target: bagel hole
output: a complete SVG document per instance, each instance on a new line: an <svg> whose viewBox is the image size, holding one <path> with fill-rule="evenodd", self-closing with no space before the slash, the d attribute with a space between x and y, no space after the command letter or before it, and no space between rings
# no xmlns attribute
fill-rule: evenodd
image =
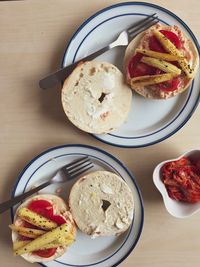
<svg viewBox="0 0 200 267"><path fill-rule="evenodd" d="M105 93L102 93L98 100L99 100L100 103L102 103L106 95Z"/></svg>
<svg viewBox="0 0 200 267"><path fill-rule="evenodd" d="M104 212L106 211L111 204L110 202L106 200L102 200L102 206L101 206Z"/></svg>

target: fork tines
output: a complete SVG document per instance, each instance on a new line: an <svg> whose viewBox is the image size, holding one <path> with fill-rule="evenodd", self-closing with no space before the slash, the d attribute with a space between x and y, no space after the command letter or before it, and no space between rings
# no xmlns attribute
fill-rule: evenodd
<svg viewBox="0 0 200 267"><path fill-rule="evenodd" d="M156 17L156 13L155 13L151 15L146 18L141 20L132 26L127 29L127 31L130 37L134 37L141 32L154 25L159 22L159 19L157 15Z"/></svg>
<svg viewBox="0 0 200 267"><path fill-rule="evenodd" d="M67 176L71 179L75 178L76 177L84 172L85 172L93 167L93 165L88 156L84 156L86 157L79 158L79 159L72 162L64 166L62 169Z"/></svg>

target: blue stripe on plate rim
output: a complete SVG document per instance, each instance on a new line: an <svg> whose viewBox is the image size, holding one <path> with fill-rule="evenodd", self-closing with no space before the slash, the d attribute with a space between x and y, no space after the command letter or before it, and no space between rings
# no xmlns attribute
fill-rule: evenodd
<svg viewBox="0 0 200 267"><path fill-rule="evenodd" d="M93 19L97 16L111 9L117 8L121 6L132 6L136 5L147 6L155 8L169 14L169 15L173 17L188 31L192 38L197 48L199 54L200 56L200 48L197 40L195 36L191 30L187 25L185 22L172 12L167 9L157 5L149 3L143 2L126 2L122 3L119 3L105 8L97 12L86 20L77 30L73 35L66 48L64 52L64 55L62 61L61 67L64 67L64 62L67 56L67 51L71 43L76 36L86 24L87 24ZM149 146L160 142L168 138L174 134L184 126L188 120L189 120L196 109L198 105L200 98L200 91L199 94L195 103L191 111L182 123L174 130L172 132L161 138L151 142L139 145L126 145L114 143L106 140L101 139L98 135L90 134L94 137L100 141L104 142L104 143L118 147L132 148L136 148ZM110 135L118 138L127 139L131 139L133 138L127 137L122 137L112 134L108 134ZM166 127L170 125L175 119L176 121L177 117L171 121ZM193 82L192 85L191 92L193 88ZM179 116L183 109L182 109L178 116Z"/></svg>
<svg viewBox="0 0 200 267"><path fill-rule="evenodd" d="M68 145L63 145L50 148L50 149L46 150L35 157L29 162L21 172L18 177L13 189L11 196L12 198L15 196L15 192L20 181L22 177L25 172L31 165L34 162L42 156L50 152L58 149L75 147L79 147L94 150L103 154L104 154L112 159L124 169L127 173L131 179L134 184L139 196L141 211L141 220L139 230L135 241L128 251L118 262L111 266L113 267L117 266L124 260L125 260L132 251L136 245L140 237L142 231L144 220L144 208L141 191L140 190L136 180L135 179L133 175L123 163L118 159L111 154L99 148L87 145L79 144L66 144ZM133 226L132 222L131 228L124 242L116 252L100 262L89 265L72 265L57 261L56 259L55 261L63 265L68 266L81 266L79 267L93 266L102 262L110 258L118 252L123 246L126 242L129 236ZM36 171L45 164L49 161L49 160L40 166L39 166L29 178L25 186L26 187L30 179L35 172ZM14 212L12 207L10 211L12 222L14 217ZM107 166L108 165L115 170L116 169L106 162ZM38 263L44 267L48 266L41 263ZM100 161L104 161L105 160L99 159ZM79 153L75 153L76 155ZM68 155L70 154L65 154Z"/></svg>

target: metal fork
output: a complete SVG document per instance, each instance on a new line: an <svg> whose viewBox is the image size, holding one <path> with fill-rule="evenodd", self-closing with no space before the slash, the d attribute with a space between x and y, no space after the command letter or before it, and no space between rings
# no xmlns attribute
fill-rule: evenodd
<svg viewBox="0 0 200 267"><path fill-rule="evenodd" d="M46 89L54 86L58 83L63 82L67 77L73 70L76 67L79 62L88 61L92 60L100 55L113 48L119 46L127 46L130 41L143 31L154 25L159 22L158 15L157 17L155 13L146 18L139 21L133 25L129 28L121 32L116 40L105 47L81 59L74 63L47 76L39 81L39 84L41 88Z"/></svg>
<svg viewBox="0 0 200 267"><path fill-rule="evenodd" d="M51 184L63 183L69 180L73 179L77 177L81 174L85 172L93 167L93 165L88 156L86 156L72 162L64 166L48 181L29 191L22 194L23 195L18 196L0 204L0 213L2 213L11 207L37 192Z"/></svg>

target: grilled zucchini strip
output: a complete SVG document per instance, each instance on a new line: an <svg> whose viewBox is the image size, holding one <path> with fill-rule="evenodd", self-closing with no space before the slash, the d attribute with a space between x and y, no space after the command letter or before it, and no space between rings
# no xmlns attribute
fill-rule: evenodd
<svg viewBox="0 0 200 267"><path fill-rule="evenodd" d="M26 240L21 240L19 241L15 241L13 244L13 251L18 250L18 249L23 247L27 244L31 242L32 241Z"/></svg>
<svg viewBox="0 0 200 267"><path fill-rule="evenodd" d="M60 246L66 246L71 245L74 241L73 237L72 239L68 238L68 239L61 240L57 240L53 241L52 242L42 246L41 248L40 246L40 250L48 249L52 248L56 248ZM26 245L32 241L17 241L13 243L13 249L14 251L18 250Z"/></svg>
<svg viewBox="0 0 200 267"><path fill-rule="evenodd" d="M48 232L47 232L41 236L40 236L32 241L31 241L24 246L16 250L15 250L14 254L17 255L19 255L32 252L35 251L43 249L46 245L56 240L63 240L63 237L68 235L70 231L68 226L66 222L65 224L62 225Z"/></svg>
<svg viewBox="0 0 200 267"><path fill-rule="evenodd" d="M36 238L41 235L45 233L47 233L43 230L35 229L23 227L21 226L17 226L13 224L8 226L12 229L12 230L16 232L22 236L28 237L31 238Z"/></svg>
<svg viewBox="0 0 200 267"><path fill-rule="evenodd" d="M178 59L180 59L178 56L166 53L157 52L152 50L140 49L136 49L136 52L140 53L144 55L159 59L169 61L178 61Z"/></svg>
<svg viewBox="0 0 200 267"><path fill-rule="evenodd" d="M131 87L142 86L152 85L167 81L168 81L174 78L176 75L172 73L164 73L166 74L152 75L148 75L137 77L131 79Z"/></svg>
<svg viewBox="0 0 200 267"><path fill-rule="evenodd" d="M49 230L53 229L57 227L57 224L54 222L32 211L26 208L21 208L18 212L18 214L17 215L22 219L40 228L45 230Z"/></svg>
<svg viewBox="0 0 200 267"><path fill-rule="evenodd" d="M149 65L157 68L165 72L169 73L173 73L179 75L181 74L181 69L180 69L174 65L166 61L150 57L142 57L141 61L144 63L148 64Z"/></svg>
<svg viewBox="0 0 200 267"><path fill-rule="evenodd" d="M179 57L178 62L183 71L186 75L189 78L193 78L194 73L194 69L191 68L186 59L183 55L175 46L171 41L160 32L155 30L153 33L154 35L159 41L166 50L171 54Z"/></svg>

